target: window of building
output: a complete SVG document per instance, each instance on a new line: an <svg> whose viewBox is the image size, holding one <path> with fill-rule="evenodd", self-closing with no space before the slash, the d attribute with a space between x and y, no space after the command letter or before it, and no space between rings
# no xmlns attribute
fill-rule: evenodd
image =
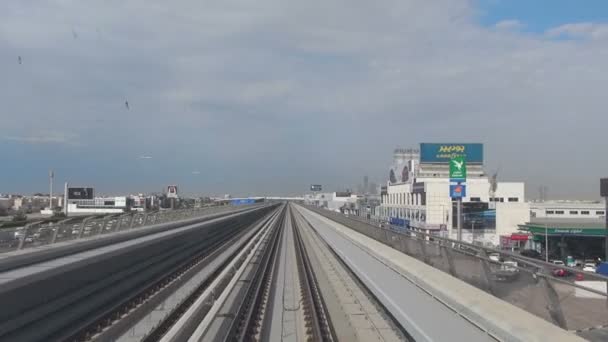
<svg viewBox="0 0 608 342"><path fill-rule="evenodd" d="M588 211L581 211L581 213L580 211L581 215L588 215L591 213Z"/></svg>
<svg viewBox="0 0 608 342"><path fill-rule="evenodd" d="M508 200L508 202L517 202L520 200L516 197L509 197Z"/></svg>
<svg viewBox="0 0 608 342"><path fill-rule="evenodd" d="M596 211L596 215L604 215L605 213L605 211Z"/></svg>
<svg viewBox="0 0 608 342"><path fill-rule="evenodd" d="M502 197L498 199L500 203L501 202L504 202L504 197L503 199Z"/></svg>
<svg viewBox="0 0 608 342"><path fill-rule="evenodd" d="M564 213L564 211L562 210L556 210L555 213L557 215L563 215Z"/></svg>
<svg viewBox="0 0 608 342"><path fill-rule="evenodd" d="M578 215L578 211L569 211L569 214L574 215Z"/></svg>
<svg viewBox="0 0 608 342"><path fill-rule="evenodd" d="M552 210L548 210L547 209L546 214L553 214L556 213Z"/></svg>
<svg viewBox="0 0 608 342"><path fill-rule="evenodd" d="M479 202L481 201L480 197L471 197L470 200L472 202Z"/></svg>

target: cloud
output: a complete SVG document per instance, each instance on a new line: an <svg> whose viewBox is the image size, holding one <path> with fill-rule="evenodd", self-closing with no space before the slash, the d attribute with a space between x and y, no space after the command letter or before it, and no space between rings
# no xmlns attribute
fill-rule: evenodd
<svg viewBox="0 0 608 342"><path fill-rule="evenodd" d="M4 140L11 141L19 143L32 144L41 144L74 145L78 145L79 143L74 135L58 132L43 132L29 135L21 136L8 136L4 137Z"/></svg>
<svg viewBox="0 0 608 342"><path fill-rule="evenodd" d="M566 24L546 30L546 35L553 38L559 37L592 39L596 40L608 38L608 24L588 22L581 23L574 23Z"/></svg>
<svg viewBox="0 0 608 342"><path fill-rule="evenodd" d="M0 91L3 95L0 134L16 141L44 141L58 144L82 138L88 144L68 157L97 163L94 175L121 190L135 182L145 190L173 180L173 176L206 164L205 177L184 177L180 186L220 193L229 192L298 193L313 183L349 188L366 173L379 182L384 181L394 146L413 146L421 141L483 141L489 169L502 164L502 178L527 181L531 190L539 184L552 185L565 195L595 196L595 181L608 166L608 161L588 152L593 146L604 146L605 102L603 74L608 70L608 46L602 38L605 24L595 23L566 25L538 34L520 32L521 23L511 19L487 28L478 24L475 0L390 0L379 2L348 0L181 1L177 5L147 0L90 2L50 0L33 2L0 2L0 45L6 62L0 63ZM116 154L130 159L140 154L142 145L154 153L154 159L164 161L153 178L140 178L141 170L131 169L133 178L114 176ZM74 132L77 136L36 134L30 132ZM97 161L100 156L107 156L107 165ZM132 106L128 111L123 107L126 98ZM563 155L573 159L563 166ZM552 39L566 36L585 39ZM129 175L129 169L120 169L122 175ZM24 56L20 66L16 56ZM568 182L574 174L578 182Z"/></svg>
<svg viewBox="0 0 608 342"><path fill-rule="evenodd" d="M494 26L495 28L501 30L517 30L521 29L526 26L518 20L504 20L497 22Z"/></svg>

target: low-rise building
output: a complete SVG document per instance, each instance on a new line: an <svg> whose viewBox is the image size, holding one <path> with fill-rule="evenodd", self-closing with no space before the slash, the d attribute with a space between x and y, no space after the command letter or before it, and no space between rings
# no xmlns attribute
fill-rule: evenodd
<svg viewBox="0 0 608 342"><path fill-rule="evenodd" d="M382 191L382 205L374 211L375 215L387 222L398 222L407 228L457 239L456 203L450 196L450 189L449 162L451 157L460 155L465 157L467 164L466 192L462 199L462 237L464 241L497 246L500 242L500 236L518 232L518 224L529 221L530 213L529 205L525 200L525 187L523 182L496 182L494 177L490 177L484 172L482 144L421 144L421 149L395 149L393 165L390 169L386 189ZM440 149L453 152L444 153ZM430 151L427 145L432 145Z"/></svg>
<svg viewBox="0 0 608 342"><path fill-rule="evenodd" d="M128 197L122 196L120 197L99 197L92 199L81 199L75 200L73 199L69 200L67 209L68 215L73 214L109 214L122 213L131 209L131 201Z"/></svg>
<svg viewBox="0 0 608 342"><path fill-rule="evenodd" d="M310 194L306 194L304 197L305 203L333 211L342 212L353 213L359 209L358 203L362 197L362 196L354 194L349 191L343 191L341 192L327 192Z"/></svg>
<svg viewBox="0 0 608 342"><path fill-rule="evenodd" d="M49 200L49 196L39 196L35 195L33 196L26 196L18 197L14 198L13 202L12 209L16 211L37 212L49 207L50 202ZM63 196L53 196L53 208L61 207L63 204Z"/></svg>
<svg viewBox="0 0 608 342"><path fill-rule="evenodd" d="M603 202L595 201L547 201L543 202L532 202L530 205L531 214L532 218L569 219L598 220L604 218L606 214L606 207Z"/></svg>

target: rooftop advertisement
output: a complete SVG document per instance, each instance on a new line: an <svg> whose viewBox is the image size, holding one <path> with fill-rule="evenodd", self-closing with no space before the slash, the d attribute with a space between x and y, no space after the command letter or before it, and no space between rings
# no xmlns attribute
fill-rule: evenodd
<svg viewBox="0 0 608 342"><path fill-rule="evenodd" d="M463 144L453 143L420 143L420 163L449 163L451 159L460 157L464 158L467 164L483 164L483 144L479 143L467 143Z"/></svg>

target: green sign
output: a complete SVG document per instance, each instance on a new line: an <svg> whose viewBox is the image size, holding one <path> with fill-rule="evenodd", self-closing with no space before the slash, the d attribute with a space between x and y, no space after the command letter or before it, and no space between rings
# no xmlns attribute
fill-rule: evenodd
<svg viewBox="0 0 608 342"><path fill-rule="evenodd" d="M466 162L464 156L460 156L450 159L449 171L449 175L450 179L466 180L467 170L466 166Z"/></svg>
<svg viewBox="0 0 608 342"><path fill-rule="evenodd" d="M535 235L540 235L544 236L546 231L548 235L554 235L558 236L562 235L581 236L605 236L606 232L606 229L600 226L592 228L576 228L562 227L558 228L554 227L546 228L543 226L525 224L523 225L519 225L520 230L527 231Z"/></svg>

